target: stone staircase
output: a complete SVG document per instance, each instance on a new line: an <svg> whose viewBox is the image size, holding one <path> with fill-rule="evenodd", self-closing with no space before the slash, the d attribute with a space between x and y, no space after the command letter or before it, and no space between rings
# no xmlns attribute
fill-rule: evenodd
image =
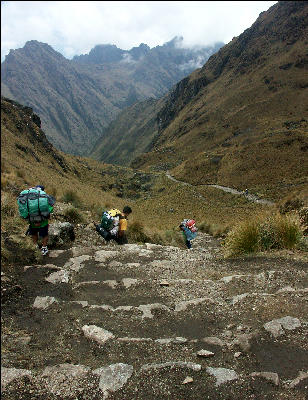
<svg viewBox="0 0 308 400"><path fill-rule="evenodd" d="M1 383L3 399L182 399L307 399L308 387L308 288L307 263L283 259L259 257L227 260L222 257L218 242L208 235L199 233L192 250L188 250L151 244L118 246L110 244L99 247L74 247L68 250L52 250L43 265L16 267L18 282L22 290L2 306L2 373Z"/></svg>

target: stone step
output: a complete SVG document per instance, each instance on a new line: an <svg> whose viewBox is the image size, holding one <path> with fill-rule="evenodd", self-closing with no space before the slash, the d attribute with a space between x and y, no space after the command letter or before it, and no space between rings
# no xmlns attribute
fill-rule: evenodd
<svg viewBox="0 0 308 400"><path fill-rule="evenodd" d="M17 396L21 391L36 394L47 400L54 397L65 399L78 398L82 392L84 398L98 398L107 399L110 395L114 399L128 399L135 398L137 386L140 398L146 398L146 390L155 389L155 393L159 393L159 398L172 388L174 394L183 392L183 385L194 385L201 388L199 392L202 397L210 393L215 393L215 388L222 390L231 386L233 391L240 396L241 391L249 385L253 385L254 381L258 379L275 387L279 387L286 392L303 386L308 379L308 371L299 371L296 377L291 380L282 380L277 373L266 371L254 371L249 374L242 374L233 369L221 367L205 367L200 364L179 360L165 362L145 364L137 369L132 365L121 362L101 366L97 368L78 364L65 363L48 366L43 369L34 371L26 369L9 368L1 367L1 388L4 396L14 392ZM162 383L166 384L157 392ZM149 376L153 379L144 379Z"/></svg>

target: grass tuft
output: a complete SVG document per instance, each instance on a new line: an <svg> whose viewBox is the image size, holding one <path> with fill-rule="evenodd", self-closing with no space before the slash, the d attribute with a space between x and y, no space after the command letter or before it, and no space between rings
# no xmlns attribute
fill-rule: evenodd
<svg viewBox="0 0 308 400"><path fill-rule="evenodd" d="M292 249L300 244L303 236L299 221L295 216L284 216L277 214L257 218L254 220L250 219L243 222L234 227L228 234L224 242L225 256L229 257L275 249Z"/></svg>
<svg viewBox="0 0 308 400"><path fill-rule="evenodd" d="M64 211L64 215L67 221L71 223L80 223L84 222L84 218L78 209L73 206L71 206Z"/></svg>
<svg viewBox="0 0 308 400"><path fill-rule="evenodd" d="M78 195L72 190L66 190L63 195L62 197L62 201L66 203L70 203L75 207L81 207L82 203Z"/></svg>

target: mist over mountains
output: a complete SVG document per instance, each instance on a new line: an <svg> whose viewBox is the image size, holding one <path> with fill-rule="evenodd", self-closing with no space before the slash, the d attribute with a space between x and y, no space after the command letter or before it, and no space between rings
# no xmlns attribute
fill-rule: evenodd
<svg viewBox="0 0 308 400"><path fill-rule="evenodd" d="M88 54L76 56L70 61L47 44L33 40L26 43L22 49L11 50L1 65L1 90L3 95L31 107L40 115L44 129L49 140L57 147L66 152L79 155L85 155L89 153L97 139L101 136L104 128L125 108L139 101L152 98L157 99L167 92L173 85L195 69L201 67L211 55L224 44L219 42L212 46L191 49L183 48L182 44L183 38L176 37L169 42L151 49L144 42L128 51L109 44L97 45Z"/></svg>

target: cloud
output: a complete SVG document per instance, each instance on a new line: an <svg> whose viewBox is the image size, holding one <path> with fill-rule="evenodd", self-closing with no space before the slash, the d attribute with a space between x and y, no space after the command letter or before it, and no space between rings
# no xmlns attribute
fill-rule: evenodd
<svg viewBox="0 0 308 400"><path fill-rule="evenodd" d="M127 53L124 53L123 56L122 60L119 62L123 63L130 64L134 64L138 61L135 61L131 55Z"/></svg>
<svg viewBox="0 0 308 400"><path fill-rule="evenodd" d="M184 36L183 46L189 47L195 45L208 45L218 41L229 42L233 36L237 36L250 26L256 19L260 12L264 11L277 2L270 1L124 1L2 1L1 6L1 60L12 49L23 47L27 40L36 40L47 43L66 57L71 59L74 55L87 54L96 44L114 44L124 50L129 50L133 47L137 47L142 42L148 44L151 48L169 41L176 36Z"/></svg>

